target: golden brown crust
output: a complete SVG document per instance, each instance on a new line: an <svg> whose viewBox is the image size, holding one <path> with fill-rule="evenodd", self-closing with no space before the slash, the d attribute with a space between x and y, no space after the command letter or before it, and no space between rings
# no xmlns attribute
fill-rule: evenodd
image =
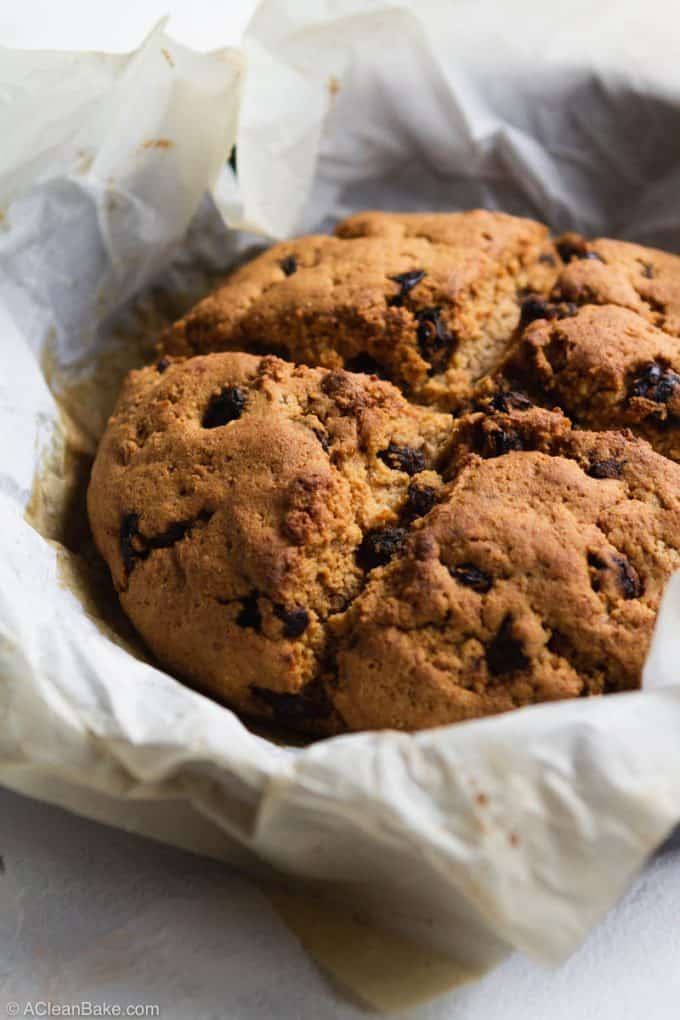
<svg viewBox="0 0 680 1020"><path fill-rule="evenodd" d="M453 722L548 700L629 689L638 686L661 592L670 572L680 566L680 468L655 454L648 445L616 433L562 432L558 426L551 440L546 429L536 443L550 451L518 449L485 459L472 455L454 480L447 499L416 525L400 557L376 573L345 614L335 621L338 675L330 696L348 726L412 729Z"/></svg>
<svg viewBox="0 0 680 1020"><path fill-rule="evenodd" d="M544 225L504 214L477 210L461 213L415 214L363 213L338 224L335 236L310 236L278 244L239 270L165 333L160 342L161 352L184 355L220 350L274 351L299 363L374 372L392 380L413 399L449 410L466 407L475 381L498 368L519 320L519 307L525 291L547 294L555 281L559 260Z"/></svg>
<svg viewBox="0 0 680 1020"><path fill-rule="evenodd" d="M680 336L680 256L628 242L602 238L589 242L577 235L566 235L556 243L567 264L558 278L556 290L563 299L581 304L611 304L630 309L673 336Z"/></svg>
<svg viewBox="0 0 680 1020"><path fill-rule="evenodd" d="M539 401L559 404L578 424L593 429L630 428L651 443L657 451L675 460L680 460L680 340L659 329L637 313L615 305L583 305L573 315L560 319L539 319L526 327L504 371L506 375L529 390Z"/></svg>

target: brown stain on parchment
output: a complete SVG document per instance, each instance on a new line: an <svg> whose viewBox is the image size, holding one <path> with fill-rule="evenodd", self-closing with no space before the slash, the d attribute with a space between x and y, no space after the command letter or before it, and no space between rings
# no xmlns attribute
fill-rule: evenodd
<svg viewBox="0 0 680 1020"><path fill-rule="evenodd" d="M172 140L165 138L160 138L156 139L151 139L144 142L142 147L147 150L150 149L155 149L166 150L172 148L175 144Z"/></svg>
<svg viewBox="0 0 680 1020"><path fill-rule="evenodd" d="M402 933L375 924L369 916L364 917L347 905L347 897L341 885L323 884L288 879L284 882L275 880L260 883L261 888L287 925L293 930L305 949L344 995L373 1011L390 1012L416 1006L479 978L483 973L458 963L432 946L424 946L408 938Z"/></svg>
<svg viewBox="0 0 680 1020"><path fill-rule="evenodd" d="M51 444L37 470L25 515L26 521L56 549L59 583L74 594L88 616L106 636L143 661L152 661L121 608L106 565L96 549L89 525L86 500L91 469L98 443L114 407L123 380L130 370L141 367L151 359L153 343L157 334L170 320L148 299L129 310L125 332L116 337L119 342L103 352L89 371L68 375L59 367L53 353L54 337L49 336L41 359L43 375L58 407L59 419Z"/></svg>
<svg viewBox="0 0 680 1020"><path fill-rule="evenodd" d="M86 174L92 167L94 160L94 155L86 150L78 150L77 154L78 162L74 169L75 173L80 174Z"/></svg>
<svg viewBox="0 0 680 1020"><path fill-rule="evenodd" d="M113 411L123 381L129 372L154 361L154 344L159 334L185 310L180 301L169 298L160 292L152 292L128 310L124 323L112 330L113 346L102 352L88 371L67 375L60 369L53 354L49 337L41 359L41 366L45 380L59 407L69 447L83 451L93 457L110 415ZM101 301L105 302L105 296L101 294Z"/></svg>
<svg viewBox="0 0 680 1020"><path fill-rule="evenodd" d="M76 596L86 614L106 636L138 658L149 661L141 643L123 612L113 589L108 569L97 553L89 526L86 507L86 494L93 457L82 448L79 433L64 410L60 409L59 424L51 447L45 455L34 479L31 495L24 515L27 522L52 545L57 553L58 582Z"/></svg>

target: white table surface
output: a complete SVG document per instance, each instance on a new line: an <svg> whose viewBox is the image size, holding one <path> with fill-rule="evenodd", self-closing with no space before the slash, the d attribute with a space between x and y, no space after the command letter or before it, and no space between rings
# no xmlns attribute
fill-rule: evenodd
<svg viewBox="0 0 680 1020"><path fill-rule="evenodd" d="M158 1004L162 1020L205 1020L216 1017L240 1020L349 1020L366 1014L339 998L256 888L223 866L74 816L0 790L0 850L5 866L0 878L0 1019L12 1000L24 1008L27 1001ZM517 954L477 984L461 988L423 1007L397 1014L410 1020L676 1020L680 1014L680 837L674 838L639 879L632 890L567 964L549 972Z"/></svg>
<svg viewBox="0 0 680 1020"><path fill-rule="evenodd" d="M17 1002L22 1016L28 1001L158 1004L163 1020L224 1017L234 1020L343 1020L365 1015L338 997L257 889L225 867L72 816L0 790L0 932L0 1019L10 1002ZM680 1015L680 838L676 837L639 879L630 893L597 929L580 951L558 971L547 971L516 955L485 979L400 1016L423 1020L677 1020ZM0 5L0 45L37 47L125 49L134 47L158 17L171 12L170 32L182 41L203 49L236 42L254 4L249 0L123 0L113 5L83 0L24 0Z"/></svg>

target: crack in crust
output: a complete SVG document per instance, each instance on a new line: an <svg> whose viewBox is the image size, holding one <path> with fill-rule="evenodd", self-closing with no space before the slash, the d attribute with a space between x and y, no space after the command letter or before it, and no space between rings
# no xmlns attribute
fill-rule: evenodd
<svg viewBox="0 0 680 1020"><path fill-rule="evenodd" d="M339 223L334 236L317 236L282 242L230 276L219 289L207 297L160 337L159 353L190 356L219 350L246 350L260 355L269 346L296 362L379 374L394 381L411 399L445 409L466 407L474 381L498 366L519 320L519 293L530 291L547 298L558 271L557 253L543 224L481 209L463 213L419 215L368 213ZM284 272L291 259L295 265L295 273Z"/></svg>
<svg viewBox="0 0 680 1020"><path fill-rule="evenodd" d="M680 470L628 435L573 432L562 415L536 407L514 407L488 396L485 409L455 423L448 497L413 527L398 559L373 573L365 589L336 624L337 683L334 699L349 726L386 726L410 729L508 709L546 699L598 694L637 686L663 584L680 562ZM478 446L482 430L513 430L524 438L523 448L501 453Z"/></svg>
<svg viewBox="0 0 680 1020"><path fill-rule="evenodd" d="M142 534L139 528L140 515L134 511L124 513L120 527L120 537L121 553L126 574L130 574L138 561L147 559L152 551L160 549L170 549L186 538L195 527L209 523L213 515L212 511L203 509L191 519L173 522L161 533L149 536Z"/></svg>

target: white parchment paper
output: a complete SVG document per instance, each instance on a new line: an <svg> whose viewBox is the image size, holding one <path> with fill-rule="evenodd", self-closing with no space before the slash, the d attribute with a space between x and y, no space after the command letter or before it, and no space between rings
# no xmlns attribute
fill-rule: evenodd
<svg viewBox="0 0 680 1020"><path fill-rule="evenodd" d="M537 3L398 4L283 0L262 5L238 49L198 55L175 44L160 26L129 56L0 51L0 581L0 783L267 874L271 868L324 889L336 902L480 972L515 946L544 961L559 961L572 951L680 817L680 580L669 584L640 693L548 705L419 734L357 734L290 749L248 731L231 712L184 687L137 655L82 579L83 553L62 536L78 506L73 481L93 452L123 368L142 358L156 323L203 290L259 236L284 236L364 206L450 209L480 204L543 217L554 227L615 234L680 249L680 69L663 19L650 19L640 3L575 4L559 23ZM225 162L237 143L238 181Z"/></svg>

